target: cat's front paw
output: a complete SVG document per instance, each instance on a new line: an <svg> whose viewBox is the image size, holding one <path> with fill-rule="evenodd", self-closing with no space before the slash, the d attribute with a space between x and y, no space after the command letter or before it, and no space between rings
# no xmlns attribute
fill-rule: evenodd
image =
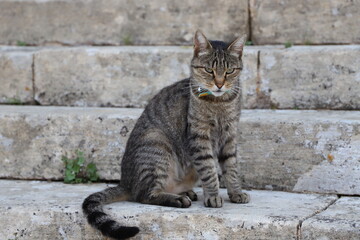
<svg viewBox="0 0 360 240"><path fill-rule="evenodd" d="M223 199L219 196L208 196L210 197L205 197L205 199L204 203L206 207L219 208L223 206Z"/></svg>
<svg viewBox="0 0 360 240"><path fill-rule="evenodd" d="M197 195L193 190L189 190L189 191L181 193L180 195L189 197L191 201L197 201L198 199Z"/></svg>
<svg viewBox="0 0 360 240"><path fill-rule="evenodd" d="M250 200L250 195L244 192L239 193L229 194L230 201L234 203L248 203Z"/></svg>

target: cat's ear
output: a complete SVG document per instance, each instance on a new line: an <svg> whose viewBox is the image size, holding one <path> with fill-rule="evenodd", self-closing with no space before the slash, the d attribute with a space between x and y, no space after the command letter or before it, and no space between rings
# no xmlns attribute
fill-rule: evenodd
<svg viewBox="0 0 360 240"><path fill-rule="evenodd" d="M200 55L207 54L212 48L212 47L210 43L205 36L200 30L197 30L194 37L194 56L202 56Z"/></svg>
<svg viewBox="0 0 360 240"><path fill-rule="evenodd" d="M238 58L240 58L242 57L243 49L244 46L247 38L247 36L246 34L240 37L239 37L232 42L227 49L230 53L232 55Z"/></svg>

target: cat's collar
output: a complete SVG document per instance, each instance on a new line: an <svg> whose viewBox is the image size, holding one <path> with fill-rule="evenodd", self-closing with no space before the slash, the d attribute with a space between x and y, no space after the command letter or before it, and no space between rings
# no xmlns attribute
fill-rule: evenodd
<svg viewBox="0 0 360 240"><path fill-rule="evenodd" d="M197 95L199 98L202 97L209 95L214 95L211 90L210 92L208 89L203 89L205 88L198 87L197 90ZM226 90L228 91L225 91L225 93L230 92L230 90Z"/></svg>
<svg viewBox="0 0 360 240"><path fill-rule="evenodd" d="M197 96L199 97L203 97L209 95L213 95L212 92L206 89L199 87L197 89Z"/></svg>

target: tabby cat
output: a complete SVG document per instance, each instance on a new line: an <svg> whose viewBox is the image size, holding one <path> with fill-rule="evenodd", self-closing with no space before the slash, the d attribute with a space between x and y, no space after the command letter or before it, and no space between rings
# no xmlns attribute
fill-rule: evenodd
<svg viewBox="0 0 360 240"><path fill-rule="evenodd" d="M199 177L203 188L204 200L205 207L222 208L223 200L219 195L219 184L216 165L220 165L227 190L231 202L238 203L249 203L249 195L242 192L237 170L236 151L236 136L238 123L240 115L241 92L239 78L243 66L242 61L242 56L245 37L239 38L229 44L219 41L209 41L201 31L196 31L194 39L194 54L191 63L191 76L163 89L150 101L131 132L121 164L121 179L119 185L90 195L84 201L82 207L89 223L101 231L103 235L116 239L124 239L134 236L139 232L139 228L123 226L114 220L103 211L103 205L110 202L126 200L149 204L182 208L187 208L191 206L191 202L197 200L197 195L192 189Z"/></svg>

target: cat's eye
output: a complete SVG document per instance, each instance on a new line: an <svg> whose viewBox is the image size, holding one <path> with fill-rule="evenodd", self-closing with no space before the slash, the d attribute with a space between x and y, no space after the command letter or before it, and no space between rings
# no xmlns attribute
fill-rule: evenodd
<svg viewBox="0 0 360 240"><path fill-rule="evenodd" d="M232 74L235 70L235 68L230 68L226 70L226 74Z"/></svg>
<svg viewBox="0 0 360 240"><path fill-rule="evenodd" d="M205 67L205 71L208 73L213 73L213 69L211 68L209 68Z"/></svg>

